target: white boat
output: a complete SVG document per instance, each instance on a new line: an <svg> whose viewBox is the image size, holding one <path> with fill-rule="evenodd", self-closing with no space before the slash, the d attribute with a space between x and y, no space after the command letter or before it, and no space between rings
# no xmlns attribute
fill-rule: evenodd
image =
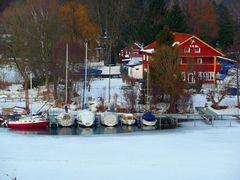
<svg viewBox="0 0 240 180"><path fill-rule="evenodd" d="M57 116L57 121L58 125L62 126L63 127L68 127L74 125L75 121L75 119L71 113L67 112L64 112L60 114Z"/></svg>
<svg viewBox="0 0 240 180"><path fill-rule="evenodd" d="M122 124L127 125L132 125L136 123L136 118L132 113L129 113L121 115L120 120Z"/></svg>
<svg viewBox="0 0 240 180"><path fill-rule="evenodd" d="M85 57L84 74L84 86L82 96L82 110L80 111L78 111L77 116L78 124L82 126L89 127L90 127L94 124L95 118L95 114L93 112L86 109L86 95L87 89L86 91L87 85L87 60L88 62L87 56L88 48L88 44L86 41L85 46Z"/></svg>
<svg viewBox="0 0 240 180"><path fill-rule="evenodd" d="M89 127L93 126L95 119L95 114L93 112L86 109L85 109L81 111L78 111L77 113L77 117L78 125L86 127Z"/></svg>
<svg viewBox="0 0 240 180"><path fill-rule="evenodd" d="M117 125L118 123L118 117L116 113L112 112L104 112L101 117L101 124L105 126L112 127Z"/></svg>

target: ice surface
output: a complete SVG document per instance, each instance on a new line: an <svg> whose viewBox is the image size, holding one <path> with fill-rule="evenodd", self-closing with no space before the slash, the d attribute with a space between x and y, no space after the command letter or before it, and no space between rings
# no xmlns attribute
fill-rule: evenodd
<svg viewBox="0 0 240 180"><path fill-rule="evenodd" d="M239 170L240 164L240 143L239 139L240 135L240 125L236 122L232 123L232 127L224 126L217 126L211 127L198 122L197 126L193 128L192 123L183 123L183 127L172 130L162 130L147 132L140 132L127 134L105 135L81 136L64 136L42 135L28 135L11 132L7 129L0 128L0 180L9 180L9 178L3 175L1 171L6 173L13 177L17 177L18 180L30 180L34 179L49 180L55 179L60 180L96 179L103 180L141 179L139 180L153 179L176 180L176 179L193 180L239 180L240 174Z"/></svg>

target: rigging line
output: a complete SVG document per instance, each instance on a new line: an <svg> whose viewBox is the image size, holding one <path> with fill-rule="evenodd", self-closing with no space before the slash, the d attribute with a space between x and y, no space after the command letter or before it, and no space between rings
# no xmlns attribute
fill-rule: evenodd
<svg viewBox="0 0 240 180"><path fill-rule="evenodd" d="M0 169L0 172L4 175L12 180L17 180L17 178L15 177L13 177L6 173Z"/></svg>

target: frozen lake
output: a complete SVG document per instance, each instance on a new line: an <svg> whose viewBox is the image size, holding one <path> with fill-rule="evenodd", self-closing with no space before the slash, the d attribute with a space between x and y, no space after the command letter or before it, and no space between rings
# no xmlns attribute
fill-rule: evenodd
<svg viewBox="0 0 240 180"><path fill-rule="evenodd" d="M26 133L11 131L6 128L0 128L0 180L8 180L15 177L19 180L50 180L54 179L59 180L75 180L82 179L115 180L136 179L140 180L153 179L176 180L176 179L193 180L239 180L240 176L239 168L240 166L240 143L239 139L240 135L240 123L233 119L231 128L227 121L216 122L214 127L210 126L198 121L195 128L192 122L186 123L182 123L182 127L176 129L147 131L137 131L129 133L120 133L68 135L58 135Z"/></svg>

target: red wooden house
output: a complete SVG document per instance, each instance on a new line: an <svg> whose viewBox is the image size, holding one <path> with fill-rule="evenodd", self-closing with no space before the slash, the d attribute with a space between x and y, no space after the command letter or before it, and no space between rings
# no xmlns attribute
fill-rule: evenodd
<svg viewBox="0 0 240 180"><path fill-rule="evenodd" d="M215 83L216 79L216 74L219 70L221 68L221 64L217 63L217 57L225 55L194 35L182 33L173 33L174 37L174 41L173 46L178 46L179 54L180 68L184 76L184 80L190 83L211 84ZM154 42L145 47L142 51L143 61L143 68L146 68L150 58L152 54L157 43L155 40Z"/></svg>
<svg viewBox="0 0 240 180"><path fill-rule="evenodd" d="M141 52L141 51L143 48L142 46L136 43L132 43L134 44L129 44L129 45L119 52L119 57L121 60L122 61L126 61L131 59L135 57L142 57Z"/></svg>

